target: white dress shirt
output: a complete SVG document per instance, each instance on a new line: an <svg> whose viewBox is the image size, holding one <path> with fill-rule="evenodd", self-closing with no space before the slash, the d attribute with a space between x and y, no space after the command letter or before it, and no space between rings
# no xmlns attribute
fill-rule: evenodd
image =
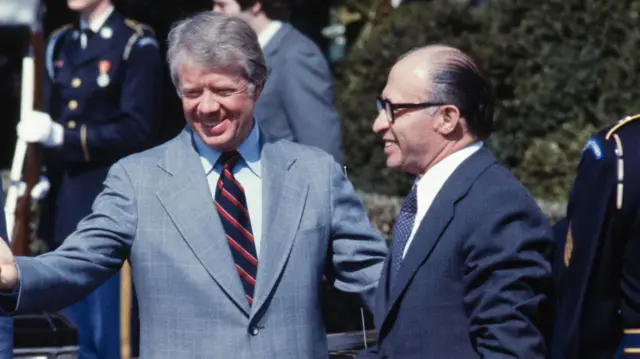
<svg viewBox="0 0 640 359"><path fill-rule="evenodd" d="M83 19L80 23L81 30L87 27L95 33L97 33L103 25L114 10L114 6L110 5L106 10L92 19L88 25ZM86 48L87 42L87 36L83 33L80 38L81 40L81 45L83 49Z"/></svg>
<svg viewBox="0 0 640 359"><path fill-rule="evenodd" d="M417 182L417 211L412 231L403 252L403 259L407 253L422 220L428 211L434 199L452 173L456 170L461 163L468 158L483 146L483 142L479 141L457 151L443 159L427 171Z"/></svg>
<svg viewBox="0 0 640 359"><path fill-rule="evenodd" d="M282 26L282 22L280 21L274 20L262 31L258 35L258 40L260 45L263 50L268 43L275 35Z"/></svg>
<svg viewBox="0 0 640 359"><path fill-rule="evenodd" d="M262 231L262 193L261 170L260 154L261 150L259 130L257 124L254 119L253 128L248 136L237 150L240 154L242 158L238 161L233 170L234 177L241 184L244 189L257 255L260 253L260 243ZM205 145L199 137L194 133L192 137L200 157L204 172L207 178L211 195L214 201L217 184L219 178L222 170L222 164L217 162L222 153L216 151Z"/></svg>

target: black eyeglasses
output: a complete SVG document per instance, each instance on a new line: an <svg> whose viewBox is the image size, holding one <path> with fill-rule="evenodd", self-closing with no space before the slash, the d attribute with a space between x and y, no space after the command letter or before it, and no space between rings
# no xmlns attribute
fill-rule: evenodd
<svg viewBox="0 0 640 359"><path fill-rule="evenodd" d="M441 106L446 104L444 103L434 102L412 103L393 103L388 100L381 97L376 97L376 104L378 112L384 110L387 118L390 124L393 124L395 121L395 111L399 109L417 109L430 107L435 106Z"/></svg>

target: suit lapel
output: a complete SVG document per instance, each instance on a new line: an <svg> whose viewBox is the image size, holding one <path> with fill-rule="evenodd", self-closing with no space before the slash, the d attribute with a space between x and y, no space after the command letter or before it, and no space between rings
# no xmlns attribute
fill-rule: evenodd
<svg viewBox="0 0 640 359"><path fill-rule="evenodd" d="M278 279L288 260L305 204L308 190L307 181L295 171L295 158L278 143L264 143L261 156L263 192L263 228L254 301L252 308L252 316L258 313L277 284Z"/></svg>
<svg viewBox="0 0 640 359"><path fill-rule="evenodd" d="M180 136L168 146L165 161L159 165L171 175L163 189L158 192L157 196L174 223L189 246L205 269L229 297L245 314L249 317L249 306L244 294L244 290L236 270L228 244L225 238L223 228L214 206L208 183L201 164L199 156L192 143L190 130L184 130Z"/></svg>
<svg viewBox="0 0 640 359"><path fill-rule="evenodd" d="M481 148L461 164L448 179L438 193L421 222L401 266L393 285L389 289L388 301L385 309L380 328L386 323L390 313L398 303L402 295L406 290L418 270L429 257L438 242L446 230L454 215L455 206L468 192L471 186L478 176L491 165L495 163L495 159L487 149Z"/></svg>

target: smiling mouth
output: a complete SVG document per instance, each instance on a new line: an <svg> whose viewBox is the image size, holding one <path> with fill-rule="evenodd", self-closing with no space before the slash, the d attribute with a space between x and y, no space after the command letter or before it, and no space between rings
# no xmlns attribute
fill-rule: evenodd
<svg viewBox="0 0 640 359"><path fill-rule="evenodd" d="M222 123L222 121L202 121L202 124L207 127L214 127Z"/></svg>

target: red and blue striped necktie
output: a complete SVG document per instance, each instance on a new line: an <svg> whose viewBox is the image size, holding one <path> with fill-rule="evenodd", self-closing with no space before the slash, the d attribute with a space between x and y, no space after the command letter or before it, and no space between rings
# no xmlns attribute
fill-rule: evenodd
<svg viewBox="0 0 640 359"><path fill-rule="evenodd" d="M244 288L246 297L250 305L252 304L256 279L258 263L255 245L243 186L234 178L233 169L241 157L237 151L223 153L219 160L223 167L216 189L215 198L215 205L223 226L228 244L229 244L236 268Z"/></svg>

